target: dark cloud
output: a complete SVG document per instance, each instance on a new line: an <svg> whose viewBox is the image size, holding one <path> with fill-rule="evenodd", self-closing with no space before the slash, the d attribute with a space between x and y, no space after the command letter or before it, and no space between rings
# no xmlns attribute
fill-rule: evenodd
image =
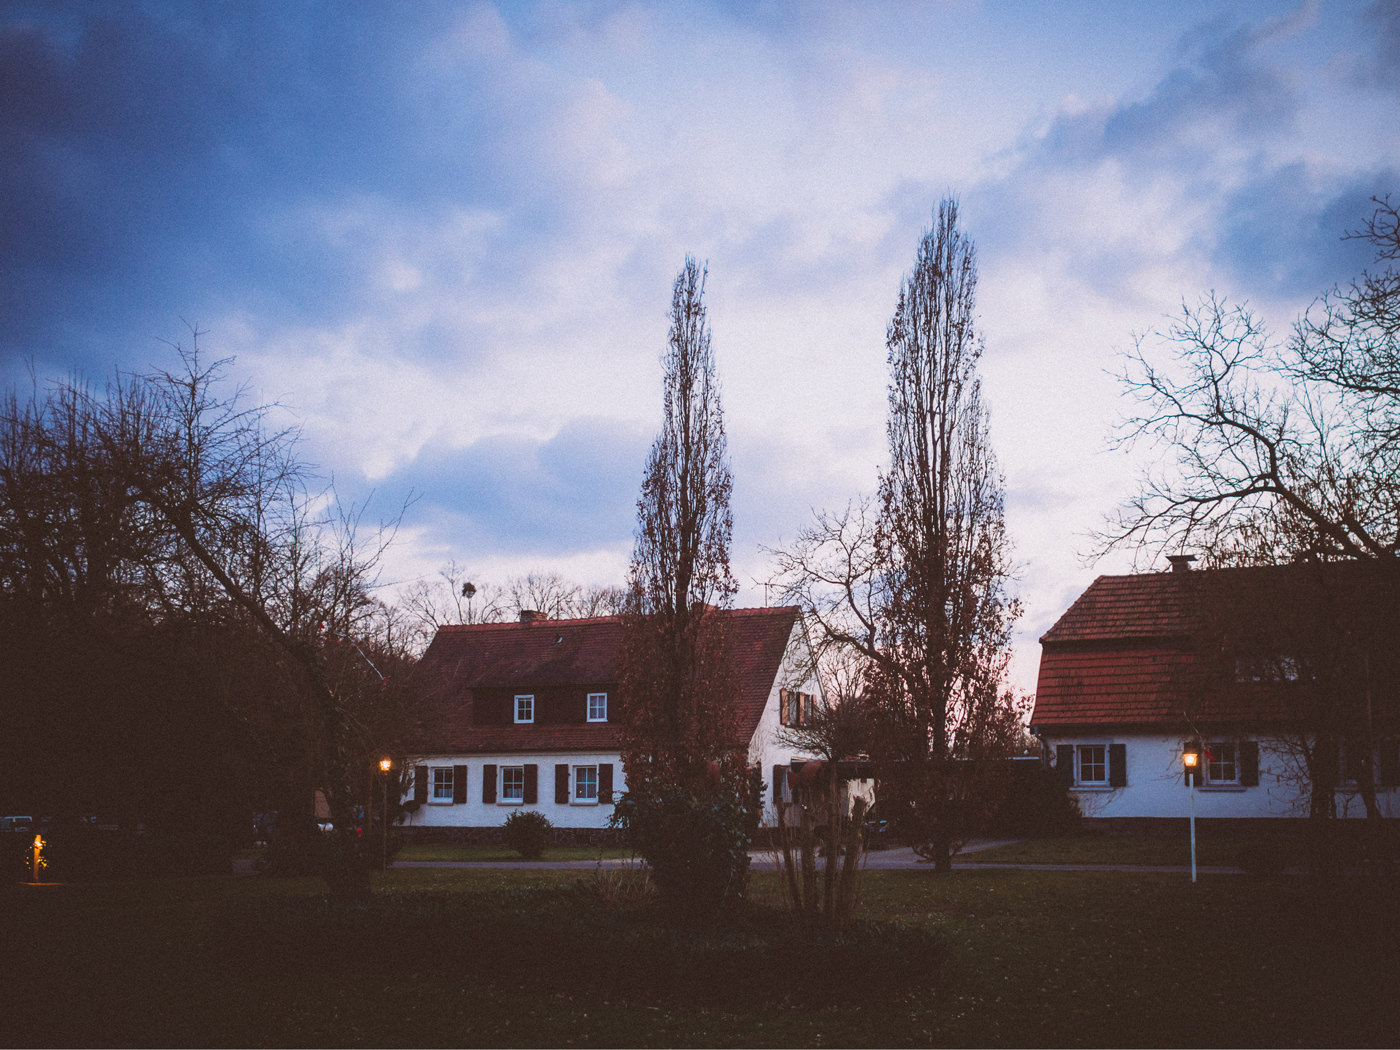
<svg viewBox="0 0 1400 1050"><path fill-rule="evenodd" d="M1226 197L1221 207L1222 222L1215 251L1222 267L1235 275L1238 289L1289 297L1308 297L1320 294L1359 275L1374 259L1374 248L1363 240L1345 238L1346 232L1357 229L1375 208L1371 198L1400 187L1400 172L1382 172L1352 182L1331 195L1319 197L1309 173L1299 164L1264 172L1248 186Z"/></svg>
<svg viewBox="0 0 1400 1050"><path fill-rule="evenodd" d="M404 470L395 473L382 487L413 490L419 497L405 524L427 523L430 528L460 530L459 535L438 537L456 546L506 555L541 554L565 556L626 540L632 533L642 470L649 436L611 421L582 419L571 422L544 443L523 437L492 437L458 450L431 449Z"/></svg>
<svg viewBox="0 0 1400 1050"><path fill-rule="evenodd" d="M1376 0L1365 9L1364 18L1371 47L1358 57L1357 67L1358 79L1365 87L1380 88L1392 94L1400 94L1400 0Z"/></svg>
<svg viewBox="0 0 1400 1050"><path fill-rule="evenodd" d="M422 49L455 11L453 7L411 4L387 17L371 8L279 3L164 5L67 4L7 8L0 16L0 308L7 322L0 334L0 357L85 358L105 367L122 343L174 337L178 318L206 319L229 310L276 313L289 322L315 324L337 317L357 299L369 273L355 245L333 246L315 226L316 208L359 198L402 202L422 215L444 201L479 202L518 192L519 181L479 175L480 142L502 118L488 98L473 107L470 70L458 71L454 106L426 107L416 93Z"/></svg>

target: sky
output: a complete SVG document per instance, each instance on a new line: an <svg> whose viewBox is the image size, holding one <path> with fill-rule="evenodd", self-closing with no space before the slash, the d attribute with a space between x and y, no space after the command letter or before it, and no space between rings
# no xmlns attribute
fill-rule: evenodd
<svg viewBox="0 0 1400 1050"><path fill-rule="evenodd" d="M479 583L544 569L590 585L624 582L645 455L661 421L661 367L672 281L689 253L709 266L706 294L734 473L732 562L743 606L768 602L769 557L822 510L874 491L885 458L886 324L940 198L952 194L978 254L982 371L1024 612L1015 632L1013 683L1033 691L1040 636L1097 574L1133 568L1130 550L1093 560L1091 537L1151 463L1109 441L1128 406L1112 373L1119 354L1208 291L1253 305L1279 337L1314 298L1371 262L1365 246L1340 237L1370 215L1370 197L1400 190L1400 2L1099 2L575 2L0 2L0 379L23 394L31 380L169 368L196 328L205 359L233 358L229 375L302 426L304 457L372 522L407 507L382 575L382 598L454 561Z"/></svg>

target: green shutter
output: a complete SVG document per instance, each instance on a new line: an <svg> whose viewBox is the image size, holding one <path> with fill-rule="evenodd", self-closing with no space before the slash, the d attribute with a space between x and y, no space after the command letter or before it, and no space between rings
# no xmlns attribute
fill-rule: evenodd
<svg viewBox="0 0 1400 1050"><path fill-rule="evenodd" d="M497 799L497 766L493 764L486 764L483 768L483 788L482 799L483 803L495 803Z"/></svg>
<svg viewBox="0 0 1400 1050"><path fill-rule="evenodd" d="M414 801L421 805L426 804L428 793L428 767L424 765L415 766L414 775Z"/></svg>
<svg viewBox="0 0 1400 1050"><path fill-rule="evenodd" d="M1114 743L1109 745L1109 786L1115 788L1127 786L1127 772L1126 745L1122 743Z"/></svg>
<svg viewBox="0 0 1400 1050"><path fill-rule="evenodd" d="M563 805L569 803L569 765L560 763L555 765L555 803Z"/></svg>
<svg viewBox="0 0 1400 1050"><path fill-rule="evenodd" d="M538 764L525 764L524 769L524 804L536 804L538 800Z"/></svg>
<svg viewBox="0 0 1400 1050"><path fill-rule="evenodd" d="M598 785L599 795L598 800L600 804L612 804L613 778L613 765L609 763L601 763L598 768Z"/></svg>
<svg viewBox="0 0 1400 1050"><path fill-rule="evenodd" d="M453 770L453 804L465 804L468 796L468 767L464 765L454 765Z"/></svg>

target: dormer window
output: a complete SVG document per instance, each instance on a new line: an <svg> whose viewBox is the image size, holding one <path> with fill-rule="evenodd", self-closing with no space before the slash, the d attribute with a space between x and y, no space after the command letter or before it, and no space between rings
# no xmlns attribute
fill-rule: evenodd
<svg viewBox="0 0 1400 1050"><path fill-rule="evenodd" d="M589 693L587 699L587 722L606 722L608 718L607 708L608 702L608 693Z"/></svg>
<svg viewBox="0 0 1400 1050"><path fill-rule="evenodd" d="M514 722L518 724L534 723L534 695L515 695Z"/></svg>

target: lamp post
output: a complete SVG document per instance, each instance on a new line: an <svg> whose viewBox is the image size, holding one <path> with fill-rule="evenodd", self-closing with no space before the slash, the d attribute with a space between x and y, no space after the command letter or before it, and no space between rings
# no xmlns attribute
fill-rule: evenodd
<svg viewBox="0 0 1400 1050"><path fill-rule="evenodd" d="M388 775L392 768L392 760L386 757L380 760L379 767L383 775L383 809L381 826L382 830L381 853L381 871L387 870L387 815L389 782Z"/></svg>
<svg viewBox="0 0 1400 1050"><path fill-rule="evenodd" d="M1194 885L1197 879L1196 850L1195 816L1194 809L1195 786L1199 778L1201 751L1199 743L1193 741L1184 747L1182 757L1185 780L1190 792L1190 818L1191 880Z"/></svg>

